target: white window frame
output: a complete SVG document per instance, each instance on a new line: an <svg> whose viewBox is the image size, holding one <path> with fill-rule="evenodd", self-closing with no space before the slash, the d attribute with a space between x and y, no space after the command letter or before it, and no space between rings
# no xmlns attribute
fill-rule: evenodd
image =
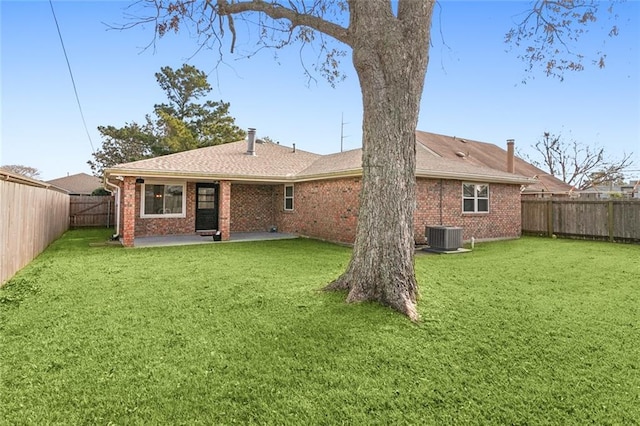
<svg viewBox="0 0 640 426"><path fill-rule="evenodd" d="M488 214L490 211L490 184L486 183L462 182L462 200L461 204L463 214ZM473 184L474 190L474 196L472 197L465 196L465 186ZM478 211L478 200L487 200L487 211ZM465 211L465 200L474 200L474 207L473 211ZM478 186L486 186L487 192L487 197L478 197Z"/></svg>
<svg viewBox="0 0 640 426"><path fill-rule="evenodd" d="M284 203L283 205L284 211L294 211L294 197L295 193L294 186L293 184L285 184L284 187ZM291 208L287 208L287 201L291 199ZM287 188L291 188L291 194L289 197L287 194Z"/></svg>
<svg viewBox="0 0 640 426"><path fill-rule="evenodd" d="M140 195L140 218L186 218L186 195L187 189L186 182L155 181L149 181L141 184ZM149 185L155 185L174 186L182 186L182 213L163 213L149 214L145 213L145 200L146 186Z"/></svg>

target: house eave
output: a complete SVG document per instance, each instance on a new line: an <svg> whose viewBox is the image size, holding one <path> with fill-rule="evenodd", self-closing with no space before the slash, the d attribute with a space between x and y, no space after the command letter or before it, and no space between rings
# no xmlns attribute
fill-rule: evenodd
<svg viewBox="0 0 640 426"><path fill-rule="evenodd" d="M120 176L125 177L138 177L150 179L185 179L196 180L219 181L225 180L228 181L237 181L267 183L288 182L293 180L293 176L244 175L236 174L204 173L200 172L178 171L166 171L135 169L105 169L105 175L107 179L113 179Z"/></svg>
<svg viewBox="0 0 640 426"><path fill-rule="evenodd" d="M346 170L337 172L321 173L301 176L295 175L282 176L268 175L251 175L208 173L183 171L166 171L135 169L119 169L113 168L105 170L105 175L107 179L113 179L119 176L126 177L138 177L150 179L181 179L204 180L225 180L239 182L272 183L282 183L301 182L317 180L362 176L362 168Z"/></svg>
<svg viewBox="0 0 640 426"><path fill-rule="evenodd" d="M295 175L284 176L225 174L182 171L166 171L135 169L105 169L105 175L109 180L121 176L140 177L150 179L183 179L213 181L227 181L251 183L291 183L330 179L362 177L362 167L340 171L305 175L301 176ZM446 179L524 185L535 184L537 180L516 175L512 176L494 176L482 174L466 173L444 171L416 170L416 178Z"/></svg>
<svg viewBox="0 0 640 426"><path fill-rule="evenodd" d="M462 180L467 181L480 182L499 183L519 185L528 185L537 183L537 180L517 175L511 176L496 176L472 173L465 173L444 171L416 170L416 177L438 179Z"/></svg>
<svg viewBox="0 0 640 426"><path fill-rule="evenodd" d="M295 182L303 182L319 180L344 178L357 177L362 177L362 168L356 168L354 169L345 170L334 172L320 173L301 176L295 177Z"/></svg>

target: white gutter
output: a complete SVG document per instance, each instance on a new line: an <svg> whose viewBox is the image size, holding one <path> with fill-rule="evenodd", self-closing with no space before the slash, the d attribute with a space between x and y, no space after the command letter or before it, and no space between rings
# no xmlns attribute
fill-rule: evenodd
<svg viewBox="0 0 640 426"><path fill-rule="evenodd" d="M491 175L469 172L455 172L432 170L416 170L416 177L437 179L464 180L480 182L514 184L518 184L525 185L537 183L538 180L533 179L522 176L505 174L499 175Z"/></svg>
<svg viewBox="0 0 640 426"><path fill-rule="evenodd" d="M120 170L107 170L107 173L113 176L139 176L149 179L173 178L180 179L224 180L257 183L289 183L328 179L357 177L362 175L362 168L356 168L333 172L308 174L309 175L276 176L228 174L207 174L195 172L175 171L129 170L124 169ZM426 178L464 180L494 183L519 184L531 185L538 182L538 180L517 175L513 175L505 173L497 176L493 175L465 172L453 172L433 170L426 170L416 169L416 177Z"/></svg>
<svg viewBox="0 0 640 426"><path fill-rule="evenodd" d="M115 233L112 238L117 238L120 234L119 230L120 226L120 186L110 183L105 176L104 184L110 186L115 189L116 216L115 221L116 225L115 229ZM108 191L113 193L115 191L104 188Z"/></svg>

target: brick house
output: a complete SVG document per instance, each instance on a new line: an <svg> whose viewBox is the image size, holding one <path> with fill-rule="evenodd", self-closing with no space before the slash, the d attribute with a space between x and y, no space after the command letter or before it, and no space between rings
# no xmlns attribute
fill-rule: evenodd
<svg viewBox="0 0 640 426"><path fill-rule="evenodd" d="M220 231L223 240L229 239L230 233L267 231L273 230L336 242L352 243L355 238L362 170L360 149L327 155L320 155L256 139L255 130L251 129L247 140L172 154L115 166L105 171L107 187L116 193L118 216L116 232L125 246L133 246L136 237L171 235L185 235ZM469 146L469 141L417 131L416 156L417 203L414 217L416 244L425 242L425 226L442 225L463 227L463 238L490 239L515 238L520 235L521 213L521 189L538 181L508 170L513 161L513 150L502 151L502 169L487 167L467 152L458 150L458 144Z"/></svg>

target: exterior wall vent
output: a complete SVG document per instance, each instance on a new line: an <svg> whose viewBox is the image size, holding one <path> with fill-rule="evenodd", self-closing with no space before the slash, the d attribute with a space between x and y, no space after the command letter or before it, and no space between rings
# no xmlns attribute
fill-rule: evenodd
<svg viewBox="0 0 640 426"><path fill-rule="evenodd" d="M438 226L428 226L426 229L427 244L433 249L449 251L457 250L462 247L463 229L460 227Z"/></svg>

